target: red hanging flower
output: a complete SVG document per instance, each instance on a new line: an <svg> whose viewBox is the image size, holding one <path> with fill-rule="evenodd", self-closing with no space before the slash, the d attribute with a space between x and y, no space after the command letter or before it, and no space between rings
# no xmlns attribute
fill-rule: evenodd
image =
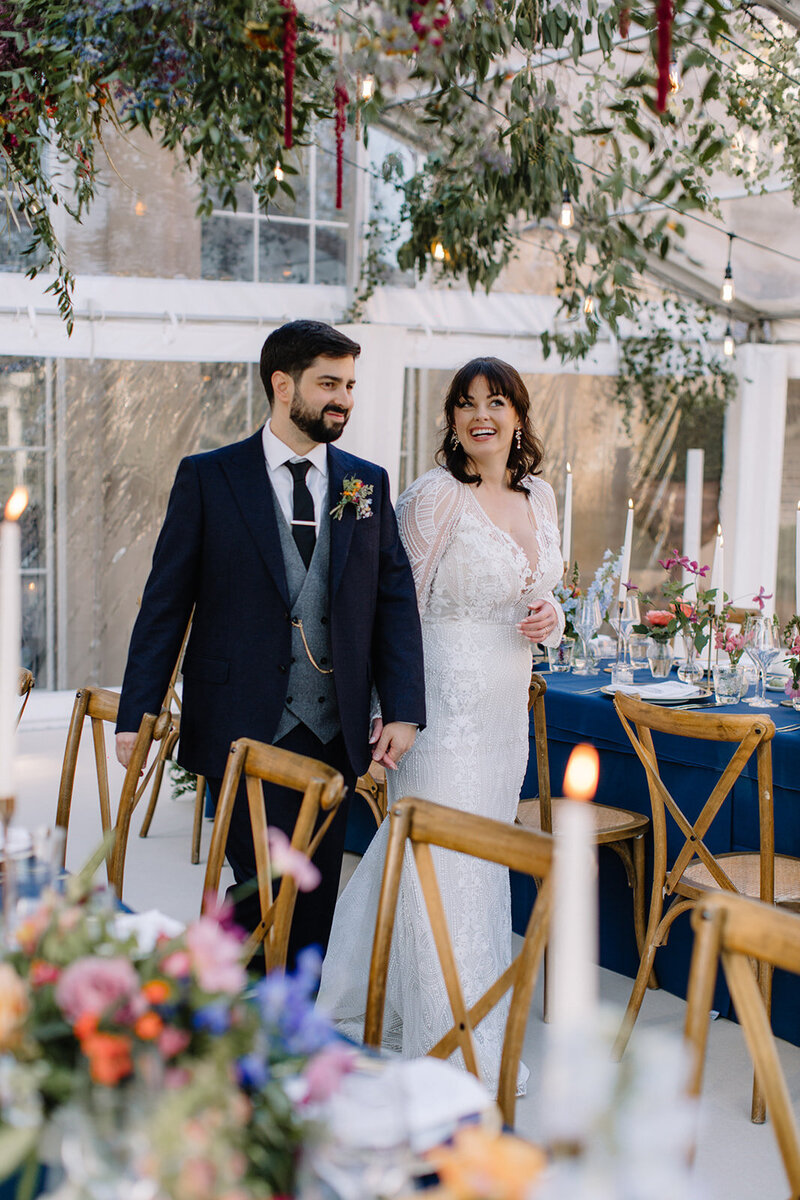
<svg viewBox="0 0 800 1200"><path fill-rule="evenodd" d="M346 107L349 101L349 95L343 82L340 78L336 83L334 90L335 114L336 162L336 209L340 210L342 206L343 182L343 154L344 132L346 125Z"/></svg>
<svg viewBox="0 0 800 1200"><path fill-rule="evenodd" d="M281 4L285 9L283 52L285 120L284 139L284 147L288 149L292 148L293 142L292 129L293 107L293 88L295 71L297 32L297 12L293 0L281 0Z"/></svg>
<svg viewBox="0 0 800 1200"><path fill-rule="evenodd" d="M657 18L657 42L658 52L657 63L658 69L656 110L661 113L666 111L668 97L670 90L670 82L671 40L673 13L672 0L657 0L656 14Z"/></svg>
<svg viewBox="0 0 800 1200"><path fill-rule="evenodd" d="M631 17L631 8L626 6L621 8L619 14L619 21L618 25L621 38L627 39L629 33Z"/></svg>

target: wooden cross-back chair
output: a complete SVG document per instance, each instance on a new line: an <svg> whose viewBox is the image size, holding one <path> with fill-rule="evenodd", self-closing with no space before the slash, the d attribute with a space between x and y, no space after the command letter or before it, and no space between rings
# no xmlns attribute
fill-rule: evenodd
<svg viewBox="0 0 800 1200"><path fill-rule="evenodd" d="M365 1022L365 1044L378 1047L381 1043L390 952L406 843L411 846L453 1016L453 1025L428 1053L444 1059L461 1049L467 1069L480 1076L472 1031L508 991L512 991L501 1060L497 1101L507 1125L514 1124L517 1073L532 997L547 938L551 901L552 838L516 826L407 796L396 803L389 814L390 828L371 959ZM506 971L467 1009L431 852L432 845L503 865L534 877L540 883L521 950ZM481 896L473 896L471 902L481 904Z"/></svg>
<svg viewBox="0 0 800 1200"><path fill-rule="evenodd" d="M706 895L696 905L691 916L695 937L690 971L685 1032L691 1051L690 1095L700 1097L710 1015L719 962L722 968L761 1088L765 1094L766 1104L789 1181L792 1200L800 1199L800 1137L763 995L753 965L753 961L800 975L800 916L729 892Z"/></svg>
<svg viewBox="0 0 800 1200"><path fill-rule="evenodd" d="M607 846L617 854L624 866L629 885L632 889L634 928L638 952L641 959L645 944L645 836L651 824L646 815L607 805L592 803L590 808L594 823L595 844ZM560 812L564 803L561 797L552 797L551 790L545 707L546 680L534 672L529 689L529 712L533 712L536 760L539 790L537 798L520 800L517 816L518 824L537 832L558 832ZM648 977L649 987L658 987L655 974L652 970ZM549 1014L545 1004L545 1018Z"/></svg>
<svg viewBox="0 0 800 1200"><path fill-rule="evenodd" d="M297 884L291 875L285 875L273 882L268 841L268 815L265 810L262 782L266 781L303 793L290 845L312 859L346 793L343 776L331 767L316 760L253 740L241 738L232 743L218 799L203 889L203 912L216 903L233 809L241 778L244 773L257 870L257 883L261 915L259 926L248 936L245 959L251 959L260 943L264 945L265 971L285 967L289 937L298 891Z"/></svg>
<svg viewBox="0 0 800 1200"><path fill-rule="evenodd" d="M384 767L376 763L372 763L368 772L357 779L355 787L355 793L363 798L370 809L378 827L386 817L388 808L386 772Z"/></svg>
<svg viewBox="0 0 800 1200"><path fill-rule="evenodd" d="M31 671L24 668L20 668L19 672L18 693L22 700L16 723L18 727L20 722L32 690L34 686L34 677Z"/></svg>
<svg viewBox="0 0 800 1200"><path fill-rule="evenodd" d="M91 726L102 829L105 835L113 828L116 836L107 858L107 872L109 883L116 889L118 897L122 899L125 859L131 816L150 780L156 762L145 772L146 760L153 741L162 738L168 730L168 714L144 714L122 783L114 817L112 813L105 734L105 725L116 726L120 695L105 689L87 686L77 690L66 743L59 788L56 823L65 833L63 851L65 855L79 747L86 720L90 720Z"/></svg>
<svg viewBox="0 0 800 1200"><path fill-rule="evenodd" d="M653 879L645 949L614 1051L623 1054L639 1012L657 948L665 942L674 919L712 891L738 892L770 904L800 904L800 859L774 853L774 835L771 744L776 727L766 716L679 711L646 703L637 697L616 692L614 705L636 754L645 769L651 803L654 845ZM699 814L692 820L684 813L685 805L670 792L662 780L652 736L652 732L731 744L732 754L706 801L691 799ZM750 759L756 754L760 833L759 851L712 853L707 844L708 832ZM766 965L760 971L760 981L768 1013L771 1005L771 971ZM755 1083L751 1119L756 1122L764 1121L764 1099ZM677 853L668 851L668 830L674 827L683 840Z"/></svg>
<svg viewBox="0 0 800 1200"><path fill-rule="evenodd" d="M158 756L154 765L152 786L148 806L139 833L140 838L147 838L154 815L159 796L166 764L171 760L180 735L180 725L181 699L176 690L176 683L191 628L191 619L183 637L181 648L172 673L162 708L170 715L170 728L160 744ZM206 781L204 776L198 775L196 781L191 850L191 863L198 864L200 860L202 825L205 803Z"/></svg>

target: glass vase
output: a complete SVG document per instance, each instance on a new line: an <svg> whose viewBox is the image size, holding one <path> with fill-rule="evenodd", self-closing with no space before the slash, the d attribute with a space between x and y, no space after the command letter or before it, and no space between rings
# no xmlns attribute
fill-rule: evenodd
<svg viewBox="0 0 800 1200"><path fill-rule="evenodd" d="M547 646L548 664L551 672L566 672L571 670L576 641L576 637L563 637L559 645L555 647Z"/></svg>
<svg viewBox="0 0 800 1200"><path fill-rule="evenodd" d="M739 664L718 664L713 667L713 674L715 697L717 705L725 705L734 704L739 702L746 687L746 682L743 669Z"/></svg>
<svg viewBox="0 0 800 1200"><path fill-rule="evenodd" d="M694 641L684 637L685 661L680 664L677 671L678 677L682 682L697 685L702 681L704 674L703 668L698 660L697 650Z"/></svg>
<svg viewBox="0 0 800 1200"><path fill-rule="evenodd" d="M671 670L673 661L673 648L671 642L656 641L651 639L647 648L647 659L651 674L655 678L664 678L668 676Z"/></svg>

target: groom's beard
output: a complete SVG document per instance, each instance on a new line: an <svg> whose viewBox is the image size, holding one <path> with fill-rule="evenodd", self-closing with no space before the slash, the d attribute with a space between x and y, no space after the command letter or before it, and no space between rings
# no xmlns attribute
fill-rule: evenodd
<svg viewBox="0 0 800 1200"><path fill-rule="evenodd" d="M314 443L326 443L336 441L342 434L349 418L349 411L333 402L325 406L321 412L315 412L305 402L297 386L290 407L290 418L297 428L307 435ZM344 420L330 420L329 413L342 413Z"/></svg>

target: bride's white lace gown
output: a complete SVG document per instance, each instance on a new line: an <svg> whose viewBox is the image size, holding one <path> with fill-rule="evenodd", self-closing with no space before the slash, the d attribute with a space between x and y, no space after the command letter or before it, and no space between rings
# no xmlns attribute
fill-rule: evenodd
<svg viewBox="0 0 800 1200"><path fill-rule="evenodd" d="M399 499L397 509L401 535L414 573L422 624L425 665L427 724L396 772L388 772L389 804L407 794L509 822L514 820L528 757L527 697L531 670L531 644L515 629L535 598L551 600L560 620L549 640L556 645L563 631L563 616L551 593L562 571L555 502L551 486L532 476L526 480L538 548L538 561L530 562L520 546L488 518L470 487L457 481L445 468L437 468L418 479ZM407 847L389 971L383 1043L410 1058L425 1054L453 1022L412 855ZM509 875L505 868L444 850L434 850L436 870L468 1006L511 961L511 917ZM361 1041L371 949L389 822L382 824L338 902L317 1002L339 1022L343 1032ZM506 1013L501 1004L477 1028L475 1041L485 1082L496 1087Z"/></svg>

